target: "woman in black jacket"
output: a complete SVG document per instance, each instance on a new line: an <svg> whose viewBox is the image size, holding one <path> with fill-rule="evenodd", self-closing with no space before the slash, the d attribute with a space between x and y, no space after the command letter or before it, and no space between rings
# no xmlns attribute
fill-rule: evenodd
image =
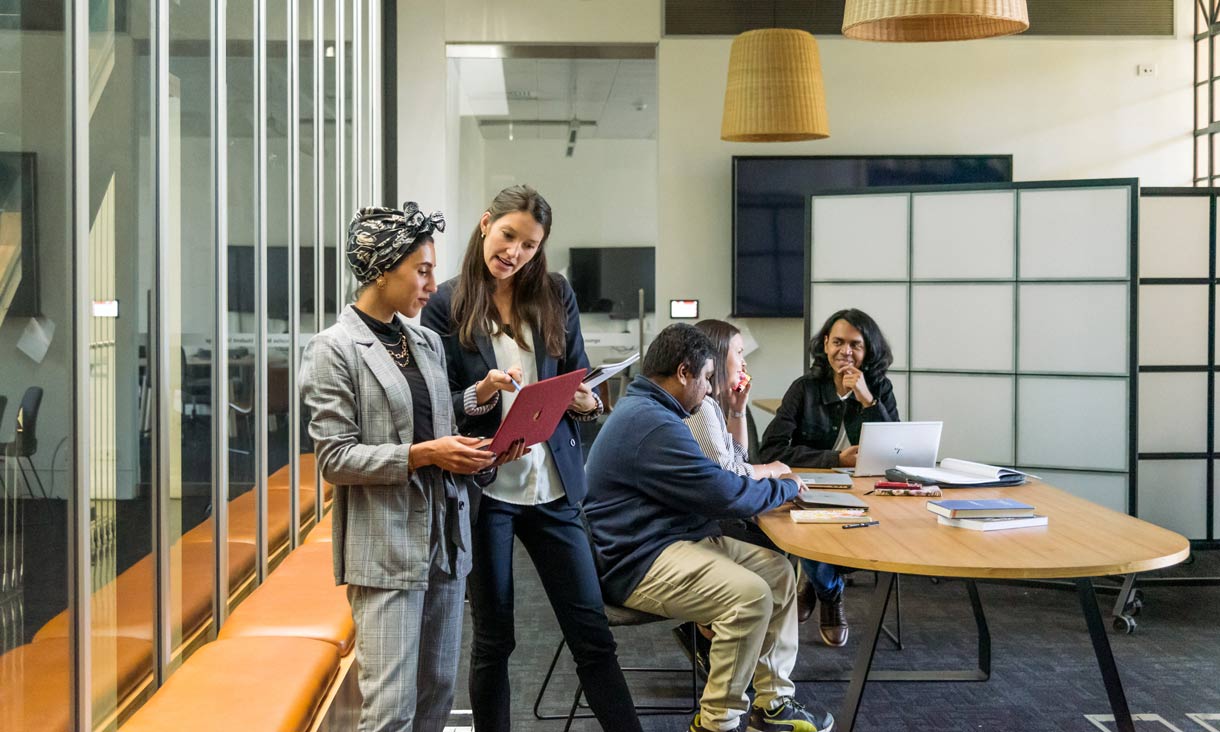
<svg viewBox="0 0 1220 732"><path fill-rule="evenodd" d="M469 685L474 726L477 732L508 732L511 728L509 658L515 646L513 556L515 539L519 540L531 558L577 666L577 673L594 714L607 732L639 732L640 725L617 658L615 641L609 629L592 553L581 521L580 504L587 490L577 421L595 420L603 406L588 386L581 384L553 435L520 460L501 469L495 481L486 487L472 521L473 564L468 585L474 634ZM481 217L470 238L459 276L441 285L421 315L421 323L442 335L460 432L484 437L494 434L514 401L518 384L525 385L588 367L574 292L563 276L548 271L545 250L552 223L551 207L538 192L524 185L502 189Z"/></svg>
<svg viewBox="0 0 1220 732"><path fill-rule="evenodd" d="M858 309L843 309L831 315L810 342L811 369L789 387L774 418L764 433L760 446L760 457L765 461L779 461L795 467L855 467L862 423L900 420L891 382L885 374L893 361L891 350L875 320ZM813 610L813 594L820 603L820 631L826 645L843 646L849 634L844 612L842 568L802 559L802 569L810 581L801 588L800 618L807 619Z"/></svg>

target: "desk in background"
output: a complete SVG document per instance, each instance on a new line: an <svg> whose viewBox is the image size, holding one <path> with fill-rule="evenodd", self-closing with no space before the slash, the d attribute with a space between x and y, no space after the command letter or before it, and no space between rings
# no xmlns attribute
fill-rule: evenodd
<svg viewBox="0 0 1220 732"><path fill-rule="evenodd" d="M872 672L872 680L986 680L990 674L990 637L974 580L1067 578L1075 580L1083 613L1119 732L1136 732L1100 612L1091 577L1141 572L1172 566L1187 558L1190 547L1185 537L1136 518L1107 509L1038 481L1022 487L947 490L953 499L1010 497L1035 506L1037 513L1049 516L1048 526L988 532L979 532L940 525L921 497L867 496L870 517L881 521L877 526L845 531L836 524L797 524L790 520L786 506L759 517L758 523L779 548L799 556L832 564L875 571L879 576L870 604L869 617L857 652L843 710L837 715L837 729L852 731L897 573L966 579L978 631L978 669L965 672ZM856 478L852 492L862 496L876 479Z"/></svg>

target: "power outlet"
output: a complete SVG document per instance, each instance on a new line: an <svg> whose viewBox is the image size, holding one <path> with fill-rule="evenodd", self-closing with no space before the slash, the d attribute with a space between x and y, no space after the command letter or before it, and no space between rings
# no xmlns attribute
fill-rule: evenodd
<svg viewBox="0 0 1220 732"><path fill-rule="evenodd" d="M1152 77L1156 76L1157 70L1156 66L1153 64L1137 64L1137 77Z"/></svg>

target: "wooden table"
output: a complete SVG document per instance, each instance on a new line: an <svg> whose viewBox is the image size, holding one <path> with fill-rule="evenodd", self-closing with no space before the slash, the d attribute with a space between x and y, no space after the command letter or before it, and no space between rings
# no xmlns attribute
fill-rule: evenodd
<svg viewBox="0 0 1220 732"><path fill-rule="evenodd" d="M774 415L777 411L783 400L775 397L774 399L760 399L752 400L750 404L755 407L765 412Z"/></svg>
<svg viewBox="0 0 1220 732"><path fill-rule="evenodd" d="M871 600L868 620L855 660L844 707L837 718L836 729L852 731L866 680L986 680L990 673L990 637L974 580L1067 578L1075 580L1082 609L1119 731L1135 732L1091 579L1096 576L1142 572L1178 564L1190 554L1187 538L1141 520L1107 509L1038 481L1019 487L945 490L945 499L1010 497L1035 506L1037 513L1049 516L1048 526L985 532L942 526L926 507L926 497L865 496L871 517L880 521L878 525L845 531L835 524L798 524L791 521L786 506L759 517L758 523L779 548L816 561L878 572L878 581ZM898 574L964 578L967 585L979 635L978 669L965 672L869 672L885 613ZM851 492L863 496L877 478L856 478Z"/></svg>

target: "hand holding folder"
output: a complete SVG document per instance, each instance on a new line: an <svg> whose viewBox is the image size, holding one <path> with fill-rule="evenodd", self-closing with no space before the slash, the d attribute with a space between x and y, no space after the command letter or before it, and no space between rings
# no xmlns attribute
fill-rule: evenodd
<svg viewBox="0 0 1220 732"><path fill-rule="evenodd" d="M545 441L552 435L569 406L585 372L585 368L574 371L522 387L517 394L512 406L502 420L499 428L486 449L499 455L513 449L513 443L519 442L526 447Z"/></svg>

